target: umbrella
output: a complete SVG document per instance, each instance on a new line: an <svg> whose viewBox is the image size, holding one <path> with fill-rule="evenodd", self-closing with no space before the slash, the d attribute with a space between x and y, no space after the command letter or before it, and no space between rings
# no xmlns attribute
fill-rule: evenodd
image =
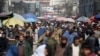
<svg viewBox="0 0 100 56"><path fill-rule="evenodd" d="M24 21L26 22L30 22L28 23L32 22L35 22L36 20L37 19L29 18Z"/></svg>
<svg viewBox="0 0 100 56"><path fill-rule="evenodd" d="M8 28L10 24L11 25L15 26L17 24L21 26L24 26L24 22L20 20L12 18L8 19L3 21L3 25L6 25Z"/></svg>
<svg viewBox="0 0 100 56"><path fill-rule="evenodd" d="M22 16L18 14L14 13L14 17L12 18L17 19L24 21L25 21L25 18Z"/></svg>
<svg viewBox="0 0 100 56"><path fill-rule="evenodd" d="M25 18L25 22L30 22L28 23L32 22L35 22L37 18L34 14L28 13L29 14L24 14L23 17Z"/></svg>
<svg viewBox="0 0 100 56"><path fill-rule="evenodd" d="M44 17L37 17L38 19L42 19Z"/></svg>
<svg viewBox="0 0 100 56"><path fill-rule="evenodd" d="M80 17L75 21L82 22L87 22L89 18L84 16Z"/></svg>
<svg viewBox="0 0 100 56"><path fill-rule="evenodd" d="M99 14L95 16L95 19L100 21L100 14Z"/></svg>
<svg viewBox="0 0 100 56"><path fill-rule="evenodd" d="M49 21L54 21L56 19L49 19Z"/></svg>
<svg viewBox="0 0 100 56"><path fill-rule="evenodd" d="M33 19L37 19L37 18L34 14L28 13L29 14L25 14L22 16L26 19L33 18Z"/></svg>
<svg viewBox="0 0 100 56"><path fill-rule="evenodd" d="M89 18L87 22L90 23L94 22L95 20L95 16L93 16Z"/></svg>
<svg viewBox="0 0 100 56"><path fill-rule="evenodd" d="M64 17L58 17L57 16L56 21L65 21L67 19Z"/></svg>
<svg viewBox="0 0 100 56"><path fill-rule="evenodd" d="M67 18L67 19L64 20L68 22L73 22L74 24L75 20L71 18Z"/></svg>
<svg viewBox="0 0 100 56"><path fill-rule="evenodd" d="M10 18L14 17L13 16L13 13L1 13L0 16L0 20L4 20Z"/></svg>

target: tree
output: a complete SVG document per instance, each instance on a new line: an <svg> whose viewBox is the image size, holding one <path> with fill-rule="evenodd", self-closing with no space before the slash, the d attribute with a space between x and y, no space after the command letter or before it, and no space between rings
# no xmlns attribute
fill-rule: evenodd
<svg viewBox="0 0 100 56"><path fill-rule="evenodd" d="M3 10L4 4L5 3L4 0L0 0L0 14Z"/></svg>

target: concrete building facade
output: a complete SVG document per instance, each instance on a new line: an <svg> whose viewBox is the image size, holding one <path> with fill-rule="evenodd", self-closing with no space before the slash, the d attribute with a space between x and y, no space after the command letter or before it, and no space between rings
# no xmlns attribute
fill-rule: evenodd
<svg viewBox="0 0 100 56"><path fill-rule="evenodd" d="M51 0L50 3L50 5L56 7L58 14L62 15L63 16L67 16L65 15L70 16L77 16L75 15L79 14L79 0Z"/></svg>
<svg viewBox="0 0 100 56"><path fill-rule="evenodd" d="M90 17L99 13L100 13L100 6L99 8L100 4L100 0L79 0L79 15L81 16L85 16Z"/></svg>

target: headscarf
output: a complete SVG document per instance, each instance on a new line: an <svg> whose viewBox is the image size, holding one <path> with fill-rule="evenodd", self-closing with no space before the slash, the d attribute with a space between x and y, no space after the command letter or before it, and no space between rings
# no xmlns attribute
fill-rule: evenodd
<svg viewBox="0 0 100 56"><path fill-rule="evenodd" d="M42 45L40 45L36 50L32 56L45 56L44 52L46 47L46 45L44 44Z"/></svg>

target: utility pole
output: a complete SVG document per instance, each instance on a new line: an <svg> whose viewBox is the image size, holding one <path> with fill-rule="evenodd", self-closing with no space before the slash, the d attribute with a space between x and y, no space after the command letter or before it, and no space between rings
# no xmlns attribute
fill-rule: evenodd
<svg viewBox="0 0 100 56"><path fill-rule="evenodd" d="M41 1L37 0L35 6L35 10L36 10L35 14L38 16L40 16L40 9L39 11L40 7L40 2Z"/></svg>
<svg viewBox="0 0 100 56"><path fill-rule="evenodd" d="M11 5L11 0L8 0L8 9L10 13L11 11L10 12L11 7L12 3Z"/></svg>
<svg viewBox="0 0 100 56"><path fill-rule="evenodd" d="M11 6L11 0L8 0L8 5Z"/></svg>

